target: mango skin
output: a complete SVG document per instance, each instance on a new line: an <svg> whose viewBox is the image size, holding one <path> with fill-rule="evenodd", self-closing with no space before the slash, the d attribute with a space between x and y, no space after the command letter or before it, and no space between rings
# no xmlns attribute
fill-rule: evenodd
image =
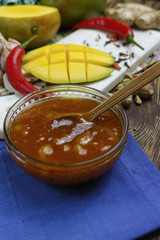
<svg viewBox="0 0 160 240"><path fill-rule="evenodd" d="M57 32L59 30L61 23L61 17L59 12L57 8L56 11L51 13L49 13L39 16L24 17L18 18L13 18L8 15L8 17L1 16L1 12L0 15L0 31L2 34L6 39L11 38L15 39L22 43L29 39L30 38L34 35L38 36L28 45L27 49L33 49L41 46L46 43L50 41ZM4 10L2 9L9 6L4 6L0 7L0 12ZM28 7L28 5L24 5L24 7ZM11 6L14 7L15 5Z"/></svg>
<svg viewBox="0 0 160 240"><path fill-rule="evenodd" d="M105 0L40 0L40 4L42 5L51 6L55 7L59 9L61 15L62 21L61 27L64 29L68 29L74 26L77 22L94 17L96 17L101 16L104 12L104 11L106 4L107 1Z"/></svg>

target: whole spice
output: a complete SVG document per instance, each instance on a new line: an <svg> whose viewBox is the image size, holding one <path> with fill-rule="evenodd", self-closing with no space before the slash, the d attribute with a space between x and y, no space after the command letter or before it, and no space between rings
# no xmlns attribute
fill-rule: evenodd
<svg viewBox="0 0 160 240"><path fill-rule="evenodd" d="M123 82L120 82L116 87L116 91L119 90L124 87L124 86Z"/></svg>
<svg viewBox="0 0 160 240"><path fill-rule="evenodd" d="M92 18L81 22L75 25L72 29L73 31L77 29L82 28L96 29L113 33L117 36L123 39L136 45L143 50L144 50L144 48L138 44L138 43L134 41L134 34L131 28L128 26L112 19L104 17L95 17L97 18Z"/></svg>
<svg viewBox="0 0 160 240"><path fill-rule="evenodd" d="M121 105L125 107L128 107L133 101L133 96L131 95L129 96L122 101L121 100Z"/></svg>
<svg viewBox="0 0 160 240"><path fill-rule="evenodd" d="M142 103L142 99L149 99L154 93L154 89L151 83L148 84L141 88L131 95L127 97L127 98L120 102L123 107L127 107L133 102L133 98L134 100L137 105L141 105ZM136 77L138 75L133 74L129 72L126 72L125 75L124 79L115 87L115 91L117 91L124 87L126 85Z"/></svg>
<svg viewBox="0 0 160 240"><path fill-rule="evenodd" d="M125 66L130 69L130 67L127 62L124 62L124 66Z"/></svg>
<svg viewBox="0 0 160 240"><path fill-rule="evenodd" d="M137 105L141 105L142 103L142 101L139 95L137 94L136 93L135 100L135 101Z"/></svg>
<svg viewBox="0 0 160 240"><path fill-rule="evenodd" d="M115 63L114 61L113 67L114 69L118 70L122 69L121 68L116 61Z"/></svg>
<svg viewBox="0 0 160 240"><path fill-rule="evenodd" d="M153 87L150 83L146 85L145 86L138 90L138 94L141 98L146 99L150 98L154 93L154 88Z"/></svg>
<svg viewBox="0 0 160 240"><path fill-rule="evenodd" d="M24 95L25 95L36 90L37 90L37 88L28 82L24 76L23 75L21 69L21 62L22 58L25 53L25 47L37 36L33 36L33 37L24 43L19 46L16 46L10 53L7 58L6 65L6 72L8 80L12 86L14 88L19 92Z"/></svg>
<svg viewBox="0 0 160 240"><path fill-rule="evenodd" d="M125 76L131 80L133 79L133 74L129 72L127 72L126 71Z"/></svg>
<svg viewBox="0 0 160 240"><path fill-rule="evenodd" d="M128 84L131 80L130 78L124 78L122 82L123 82L124 86Z"/></svg>

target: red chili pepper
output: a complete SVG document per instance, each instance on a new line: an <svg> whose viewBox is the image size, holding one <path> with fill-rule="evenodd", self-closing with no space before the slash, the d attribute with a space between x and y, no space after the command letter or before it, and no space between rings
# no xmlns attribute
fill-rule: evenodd
<svg viewBox="0 0 160 240"><path fill-rule="evenodd" d="M126 25L109 18L103 17L95 17L97 18L92 18L81 22L75 25L72 29L73 31L80 28L98 29L99 30L105 31L116 34L119 37L129 42L133 43L139 47L143 50L144 50L144 48L138 44L138 43L134 41L134 34L132 30L129 26Z"/></svg>
<svg viewBox="0 0 160 240"><path fill-rule="evenodd" d="M19 92L24 95L25 95L36 90L37 90L37 88L28 82L24 76L23 75L21 69L21 62L22 58L25 53L25 47L37 36L34 36L27 41L19 46L16 46L10 53L7 58L6 65L6 72L8 80L13 87L14 88Z"/></svg>

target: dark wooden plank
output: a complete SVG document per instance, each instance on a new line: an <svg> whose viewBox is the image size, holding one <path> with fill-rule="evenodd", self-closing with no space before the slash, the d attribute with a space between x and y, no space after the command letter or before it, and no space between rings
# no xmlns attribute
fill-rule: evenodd
<svg viewBox="0 0 160 240"><path fill-rule="evenodd" d="M128 109L126 109L126 112L128 116L129 120L129 130L135 139L146 153L148 156L157 167L160 171L160 77L153 81L153 85L155 93L154 94L150 100L144 101L142 105L137 106L136 104L132 103Z"/></svg>
<svg viewBox="0 0 160 240"><path fill-rule="evenodd" d="M160 170L160 77L156 79L152 82L152 84L155 92L151 99L147 101L144 101L142 105L138 106L136 104L132 103L126 111L129 121L129 131L130 131L132 135L148 156L158 169ZM139 240L160 240L160 230L158 230L143 237L139 238Z"/></svg>

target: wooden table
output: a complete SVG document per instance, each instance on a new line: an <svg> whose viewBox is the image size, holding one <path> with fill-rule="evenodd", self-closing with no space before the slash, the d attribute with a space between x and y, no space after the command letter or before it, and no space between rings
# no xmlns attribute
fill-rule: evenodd
<svg viewBox="0 0 160 240"><path fill-rule="evenodd" d="M125 110L128 116L129 120L129 130L132 135L148 156L158 169L160 170L160 77L156 79L152 82L152 84L155 92L151 99L143 102L143 104L138 106L133 103L129 106L129 108ZM144 237L140 238L142 240L160 240L160 230L159 230Z"/></svg>
<svg viewBox="0 0 160 240"><path fill-rule="evenodd" d="M133 102L126 111L127 114L129 119L129 130L135 139L146 153L148 156L157 167L160 171L160 77L156 79L152 82L154 89L155 92L151 99L151 100L144 101L142 105L138 106L136 106Z"/></svg>

